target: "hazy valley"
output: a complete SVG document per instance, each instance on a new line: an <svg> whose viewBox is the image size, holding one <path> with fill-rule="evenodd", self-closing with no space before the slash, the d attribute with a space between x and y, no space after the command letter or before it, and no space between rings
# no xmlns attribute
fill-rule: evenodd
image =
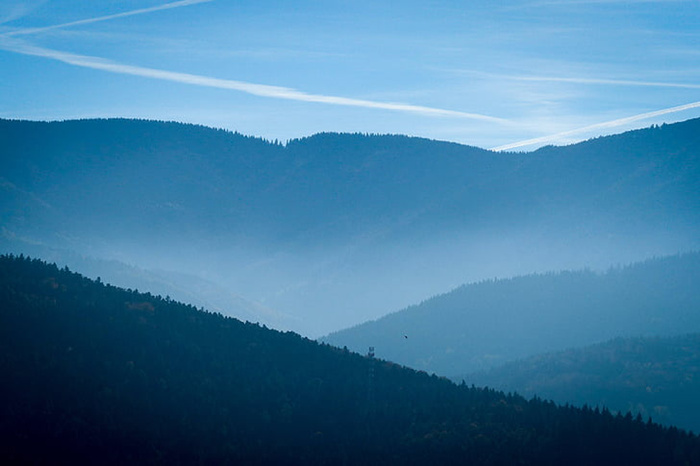
<svg viewBox="0 0 700 466"><path fill-rule="evenodd" d="M658 422L700 432L700 403L697 396L700 382L700 334L694 333L677 335L671 337L619 338L603 343L559 352L547 353L508 363L488 371L464 375L454 380L467 380L479 386L487 386L507 392L516 392L528 398L536 396L562 404L573 404L577 406L605 406L614 411L641 414L644 418L651 417Z"/></svg>
<svg viewBox="0 0 700 466"><path fill-rule="evenodd" d="M489 369L515 359L597 343L618 337L676 335L700 330L700 253L690 253L684 255L655 259L599 273L584 270L521 276L509 279L491 280L463 286L377 320L329 335L324 341L359 352L368 346L376 346L378 356L413 367L447 376Z"/></svg>
<svg viewBox="0 0 700 466"><path fill-rule="evenodd" d="M193 0L1 0L0 5L0 403L0 465L239 465L700 466L700 129L699 4L690 0L321 1Z"/></svg>
<svg viewBox="0 0 700 466"><path fill-rule="evenodd" d="M560 148L547 147L531 153L496 153L461 145L400 136L323 134L282 145L238 134L191 125L134 120L94 120L45 123L4 120L0 125L2 148L2 235L6 250L20 253L36 246L92 258L114 260L148 270L163 270L194 275L287 317L277 321L261 314L258 321L316 337L377 318L469 282L541 272L587 268L598 269L699 249L700 210L698 146L700 119L636 131Z"/></svg>
<svg viewBox="0 0 700 466"><path fill-rule="evenodd" d="M1 385L0 432L5 442L0 458L5 464L64 462L74 464L183 464L206 463L259 464L424 464L429 463L495 465L513 463L544 465L636 464L675 465L693 464L700 460L700 438L674 427L662 427L649 419L599 408L558 407L552 402L463 385L380 360L314 342L291 332L278 332L149 294L125 290L88 279L65 268L22 257L2 256L0 262L0 369L11 376Z"/></svg>
<svg viewBox="0 0 700 466"><path fill-rule="evenodd" d="M38 460L26 438L67 446L66 459L93 460L76 439L89 438L104 451L132 446L114 461L217 461L227 458L273 464L282 460L362 463L352 449L367 444L376 459L396 465L438 458L458 465L465 450L476 464L499 464L517 456L530 464L635 464L634 458L655 458L651 464L682 464L699 459L697 437L654 422L697 431L700 412L692 401L699 369L696 336L700 320L700 119L524 153L493 152L469 146L404 136L325 133L283 144L201 126L145 120L110 119L51 122L0 120L0 252L56 262L57 267L23 257L3 256L4 369L16 375L7 399L3 431L17 440L12 459ZM204 407L202 413L177 411L183 404ZM387 433L385 445L373 445L377 431ZM142 411L152 417L139 428L134 423ZM141 442L124 438L137 430L145 434ZM461 387L433 374L467 382ZM644 444L630 457L621 451ZM603 442L613 431L619 443ZM377 357L363 357L372 346Z"/></svg>

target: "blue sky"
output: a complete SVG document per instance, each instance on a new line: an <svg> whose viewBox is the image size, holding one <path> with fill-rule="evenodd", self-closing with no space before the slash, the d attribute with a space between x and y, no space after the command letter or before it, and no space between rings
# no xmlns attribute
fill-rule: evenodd
<svg viewBox="0 0 700 466"><path fill-rule="evenodd" d="M575 0L565 1L507 0L501 2L440 0L369 1L309 0L296 1L168 0L2 0L0 10L0 117L49 120L97 117L131 117L192 122L283 141L324 131L406 134L499 149L530 150L542 144L562 144L639 127L700 117L700 0Z"/></svg>

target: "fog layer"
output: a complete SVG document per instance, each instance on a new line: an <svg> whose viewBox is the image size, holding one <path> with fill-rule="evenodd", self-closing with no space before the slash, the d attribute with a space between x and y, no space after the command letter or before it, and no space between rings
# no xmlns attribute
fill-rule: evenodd
<svg viewBox="0 0 700 466"><path fill-rule="evenodd" d="M87 120L49 123L0 120L3 249L18 253L35 247L51 251L60 263L72 255L116 261L138 269L189 275L267 310L254 315L231 308L232 315L315 337L380 316L468 282L549 270L599 268L700 248L700 164L698 160L700 121L696 120L622 134L563 148L547 147L532 153L495 153L471 147L400 136L323 134L282 145L223 131L173 123L125 120ZM186 290L188 280L169 280L175 288Z"/></svg>

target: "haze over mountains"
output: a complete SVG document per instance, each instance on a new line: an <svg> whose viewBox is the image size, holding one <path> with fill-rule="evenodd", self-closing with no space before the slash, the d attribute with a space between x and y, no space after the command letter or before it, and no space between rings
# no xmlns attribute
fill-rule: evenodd
<svg viewBox="0 0 700 466"><path fill-rule="evenodd" d="M372 322L368 322L330 335L324 341L359 352L367 346L376 346L377 356L412 367L447 376L454 376L489 369L508 362L547 352L558 351L601 342L619 337L668 336L700 331L700 252L656 259L601 273L589 271L574 271L522 276L509 279L487 281L463 286Z"/></svg>
<svg viewBox="0 0 700 466"><path fill-rule="evenodd" d="M309 340L291 332L279 332L211 313L162 297L120 289L38 260L1 255L0 264L0 371L10 375L0 386L0 433L4 442L0 452L1 464L280 464L495 465L689 465L700 461L700 438L674 427L663 427L647 419L604 409L561 407L547 401L468 386Z"/></svg>
<svg viewBox="0 0 700 466"><path fill-rule="evenodd" d="M507 392L516 392L527 398L536 396L563 404L605 406L613 411L638 413L645 417L651 416L654 421L700 432L700 332L669 337L619 338L600 344L539 355L522 360L514 361L488 371L460 376L456 380L465 380L480 386L487 386Z"/></svg>
<svg viewBox="0 0 700 466"><path fill-rule="evenodd" d="M697 460L697 438L621 413L627 410L696 430L697 341L679 336L700 329L700 120L648 128L565 147L546 147L531 153L498 153L456 144L391 135L321 134L283 144L205 127L155 121L114 119L55 122L0 121L0 252L22 253L59 263L58 267L22 257L0 256L5 372L16 375L5 396L0 431L18 441L9 458L37 458L33 443L68 449L66 458L82 458L86 438L122 461L254 459L261 463L290 459L332 464L367 460L355 446L371 445L376 458L421 464L441 459L459 464L465 451L476 464L505 464L511 456L532 464L636 464L653 456L656 465ZM400 368L397 364L569 403L602 405L579 409L453 384L443 378ZM313 337L333 332L320 343L205 312L201 308ZM360 357L371 346L385 363ZM63 265L88 273L95 282L69 272ZM377 444L368 420L385 433Z"/></svg>
<svg viewBox="0 0 700 466"><path fill-rule="evenodd" d="M190 274L288 317L275 320L261 313L259 321L317 336L384 315L465 283L490 278L589 266L595 269L700 248L700 119L641 130L565 147L546 147L532 153L496 153L461 145L400 136L322 134L282 144L198 126L135 120L89 120L46 123L0 120L0 207L3 249L18 252L33 248L123 262L135 267Z"/></svg>

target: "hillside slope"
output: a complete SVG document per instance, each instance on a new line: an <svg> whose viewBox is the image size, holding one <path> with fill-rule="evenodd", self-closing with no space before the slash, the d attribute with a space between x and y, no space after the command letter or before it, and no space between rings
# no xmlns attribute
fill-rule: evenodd
<svg viewBox="0 0 700 466"><path fill-rule="evenodd" d="M531 153L496 153L461 145L402 136L346 134L319 134L282 145L221 130L166 122L112 119L54 122L0 121L0 243L11 243L10 252L35 243L102 259L116 260L144 268L193 273L298 320L293 329L315 336L372 319L462 283L543 271L587 267L597 268L700 248L700 119L601 138L566 147L547 147Z"/></svg>
<svg viewBox="0 0 700 466"><path fill-rule="evenodd" d="M700 461L700 439L674 428L670 429L636 418L585 409L559 408L550 403L463 386L380 361L319 344L290 333L280 333L153 296L122 290L36 260L2 256L0 262L0 368L8 376L0 388L0 431L3 441L0 458L4 464L32 463L133 464L453 464L488 465L520 463L525 465L592 464L687 464Z"/></svg>
<svg viewBox="0 0 700 466"><path fill-rule="evenodd" d="M9 254L17 255L21 254L42 258L42 260L75 270L80 270L82 274L88 278L101 280L119 287L137 290L148 290L154 294L170 297L174 300L191 304L198 308L202 308L244 321L256 322L275 328L288 328L294 326L295 320L291 317L263 306L235 293L229 288L204 277L191 273L160 269L146 269L116 260L105 260L78 254L69 250L53 248L38 244L4 242L0 240L0 249L4 249Z"/></svg>
<svg viewBox="0 0 700 466"><path fill-rule="evenodd" d="M553 353L544 354L506 364L486 372L466 375L457 379L505 391L515 391L526 397L537 396L560 403L606 407L614 411L640 413L643 417L652 416L655 421L679 426L700 433L700 334L695 334L661 338L639 338L617 339L602 344Z"/></svg>
<svg viewBox="0 0 700 466"><path fill-rule="evenodd" d="M329 335L323 341L356 350L368 346L376 346L378 356L412 367L448 376L483 370L514 360L545 352L592 344L623 336L676 335L700 330L700 253L688 253L683 255L654 259L601 273L581 271L533 275L466 285L380 319Z"/></svg>

